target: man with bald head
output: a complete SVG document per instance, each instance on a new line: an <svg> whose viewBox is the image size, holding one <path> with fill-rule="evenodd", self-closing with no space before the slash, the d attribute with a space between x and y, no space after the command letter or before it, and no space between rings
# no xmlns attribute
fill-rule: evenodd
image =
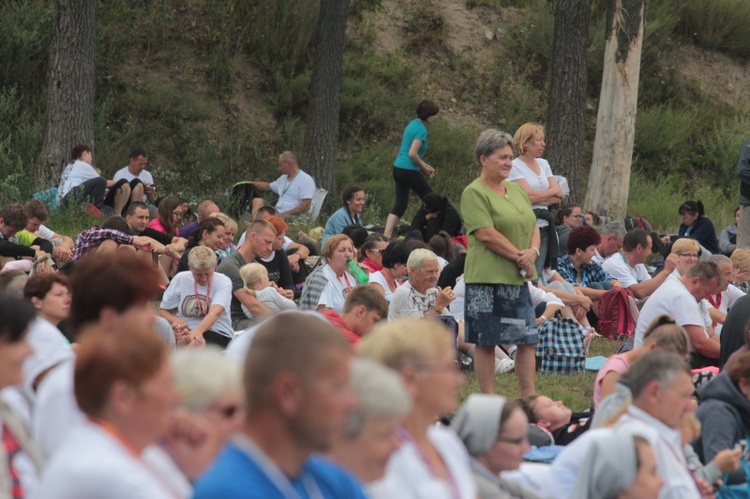
<svg viewBox="0 0 750 499"><path fill-rule="evenodd" d="M296 156L290 151L285 151L278 158L279 171L283 174L274 182L266 182L254 181L250 183L259 191L271 191L278 195L278 200L275 206L279 216L284 217L305 213L310 210L312 200L316 187L314 179L299 168ZM259 195L252 198L252 218L254 219L258 210L263 206L264 202Z"/></svg>
<svg viewBox="0 0 750 499"><path fill-rule="evenodd" d="M211 200L204 200L199 206L197 212L197 220L187 225L180 230L179 237L186 239L189 239L192 234L198 227L199 223L214 213L219 213L220 211L219 207Z"/></svg>
<svg viewBox="0 0 750 499"><path fill-rule="evenodd" d="M244 363L246 418L243 430L227 445L211 467L195 484L194 498L264 498L364 498L364 494L354 478L331 462L312 454L329 449L336 436L343 432L346 416L357 405L350 383L350 363L352 355L347 339L322 319L298 312L288 312L271 317L259 327L254 337Z"/></svg>

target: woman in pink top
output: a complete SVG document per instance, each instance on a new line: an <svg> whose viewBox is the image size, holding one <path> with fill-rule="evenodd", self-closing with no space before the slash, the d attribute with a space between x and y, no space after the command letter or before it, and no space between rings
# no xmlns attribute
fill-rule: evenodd
<svg viewBox="0 0 750 499"><path fill-rule="evenodd" d="M596 376L594 388L594 408L596 409L602 400L614 392L618 380L629 368L632 363L644 354L657 348L676 353L685 357L689 354L689 339L684 328L676 324L671 316L664 314L657 317L650 325L644 334L643 342L640 347L624 353L611 356L604 364Z"/></svg>
<svg viewBox="0 0 750 499"><path fill-rule="evenodd" d="M158 208L157 217L153 219L149 222L148 227L174 237L178 236L177 224L182 216L182 203L180 199L175 196L170 195L163 198L160 202Z"/></svg>

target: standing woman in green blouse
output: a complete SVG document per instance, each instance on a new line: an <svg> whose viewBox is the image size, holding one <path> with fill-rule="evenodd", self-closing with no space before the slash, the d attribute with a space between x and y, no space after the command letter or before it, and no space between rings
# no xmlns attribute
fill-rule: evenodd
<svg viewBox="0 0 750 499"><path fill-rule="evenodd" d="M481 168L480 176L464 190L461 201L461 209L468 235L468 250L465 269L466 296L465 307L466 341L476 344L474 361L478 382L483 393L494 393L494 346L513 343L518 346L515 362L522 397L534 394L535 350L538 337L533 306L526 281L535 277L535 261L539 254L540 234L528 196L522 187L507 180L512 167L514 140L509 134L489 128L478 137L475 153Z"/></svg>
<svg viewBox="0 0 750 499"><path fill-rule="evenodd" d="M433 190L425 178L433 178L436 170L422 159L427 149L428 144L427 139L428 135L427 126L431 125L437 118L439 108L433 101L423 100L416 108L417 119L412 120L405 129L402 137L402 141L398 155L394 161L392 174L395 182L395 200L393 208L387 217L384 235L390 238L398 222L407 209L410 191L414 191L422 199Z"/></svg>

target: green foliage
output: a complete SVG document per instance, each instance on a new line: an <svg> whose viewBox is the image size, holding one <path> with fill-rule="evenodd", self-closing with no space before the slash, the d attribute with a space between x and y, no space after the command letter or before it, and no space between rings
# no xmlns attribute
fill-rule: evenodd
<svg viewBox="0 0 750 499"><path fill-rule="evenodd" d="M33 176L28 173L33 170L36 153L41 143L41 128L39 122L33 119L33 114L22 106L22 100L18 98L19 92L14 88L8 88L0 91L0 176L2 180L0 190L0 200L7 202L11 200L17 201L22 198L13 198L14 194L25 196L31 193Z"/></svg>
<svg viewBox="0 0 750 499"><path fill-rule="evenodd" d="M679 32L687 38L695 41L698 45L710 49L720 50L745 59L750 57L750 38L746 32L750 23L750 3L745 0L681 0L675 3L680 6L678 12L680 16L673 16L679 19Z"/></svg>
<svg viewBox="0 0 750 499"><path fill-rule="evenodd" d="M680 223L678 212L679 206L687 200L701 200L704 205L706 214L713 222L718 232L727 225L734 223L734 209L737 203L737 187L729 198L721 189L714 188L711 182L705 178L687 179L683 176L678 174L651 176L647 177L636 171L631 178L628 209L628 216L644 216L650 221L655 231L662 233L676 233Z"/></svg>

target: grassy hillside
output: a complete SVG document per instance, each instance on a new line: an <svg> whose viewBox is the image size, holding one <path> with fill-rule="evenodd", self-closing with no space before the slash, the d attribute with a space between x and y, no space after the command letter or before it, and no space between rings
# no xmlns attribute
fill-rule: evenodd
<svg viewBox="0 0 750 499"><path fill-rule="evenodd" d="M302 150L318 1L310 0L247 1L243 0L131 0L127 2L99 2L95 162L109 175L125 164L130 148L141 145L151 152L151 169L163 192L175 192L193 203L208 195L219 199L227 186L238 179L275 177L275 157L282 149ZM434 187L458 201L462 189L478 172L471 154L474 138L483 127L493 126L512 132L526 120L546 120L553 21L553 0L381 0L353 1L342 89L341 130L337 177L340 188L353 181L365 186L369 194L368 221L385 216L393 199L390 169L404 125L411 119L417 102L426 97L437 101L443 110L430 135L429 162L439 168ZM729 222L737 194L736 157L743 138L750 133L750 96L746 83L748 75L750 4L745 0L651 0L644 47L630 212L646 216L663 231L677 227L676 207L686 198L702 198L718 228ZM5 69L0 76L0 200L22 200L31 190L30 169L41 146L47 52L54 16L53 0L10 0L0 5L0 59ZM604 0L593 0L590 30L587 151L593 142L604 42ZM339 195L332 192L331 211Z"/></svg>

